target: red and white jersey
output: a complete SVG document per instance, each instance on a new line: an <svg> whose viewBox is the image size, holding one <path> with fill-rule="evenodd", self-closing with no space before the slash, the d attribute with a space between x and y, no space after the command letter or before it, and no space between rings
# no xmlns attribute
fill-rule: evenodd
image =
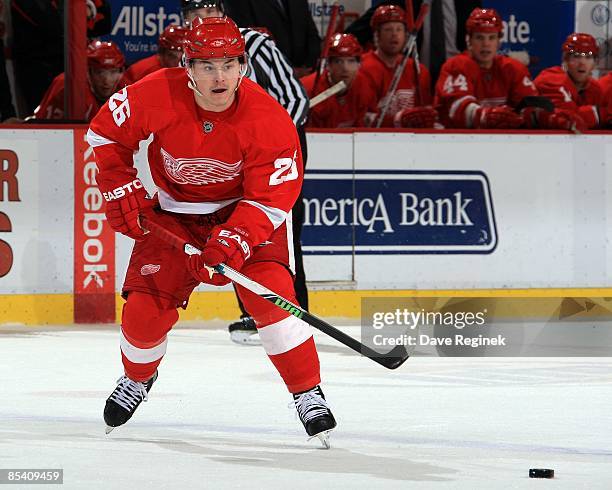
<svg viewBox="0 0 612 490"><path fill-rule="evenodd" d="M609 103L612 98L612 72L609 72L598 80L601 88L604 95L603 95L607 102Z"/></svg>
<svg viewBox="0 0 612 490"><path fill-rule="evenodd" d="M367 112L376 113L376 97L364 75L358 71L350 86L345 93L335 95L320 103L310 110L307 127L324 128L365 127L365 116ZM315 88L314 84L317 73L313 73L300 80L310 98L331 87L332 84L327 69L319 79Z"/></svg>
<svg viewBox="0 0 612 490"><path fill-rule="evenodd" d="M468 53L464 52L449 59L443 64L439 78L436 84L436 105L442 122L446 127L463 128L471 127L470 116L479 105L488 107L506 105L516 107L524 97L539 95L526 67L518 61L503 55L496 56L490 69L481 68L477 63Z"/></svg>
<svg viewBox="0 0 612 490"><path fill-rule="evenodd" d="M150 74L162 68L158 54L153 55L145 58L135 63L128 68L123 75L121 86L132 84Z"/></svg>
<svg viewBox="0 0 612 490"><path fill-rule="evenodd" d="M34 118L43 120L50 119L64 119L64 72L55 77L42 99L39 105L34 112ZM86 100L87 108L85 117L87 121L90 121L100 108L101 104L95 96L89 87L86 94Z"/></svg>
<svg viewBox="0 0 612 490"><path fill-rule="evenodd" d="M396 113L407 108L413 108L418 105L423 106L431 105L432 101L430 85L431 81L430 73L424 65L420 64L420 93L421 101L417 104L416 92L417 79L413 60L409 58L388 109L382 127L394 127L393 118ZM375 51L369 51L362 56L360 69L368 80L377 100L378 112L382 111L387 99L387 93L393 79L396 67L401 63L402 58L399 54L394 68L387 66Z"/></svg>
<svg viewBox="0 0 612 490"><path fill-rule="evenodd" d="M245 78L239 87L234 104L226 111L218 113L202 110L196 103L184 67L161 70L115 93L93 119L88 134L88 141L95 150L99 172L97 180L101 188L109 189L131 182L137 173L133 165L133 154L138 148L139 142L153 135L148 151L148 161L153 180L158 189L159 202L163 210L185 214L206 214L214 212L234 202L239 202L226 224L244 229L254 245L264 242L285 220L300 192L303 178L301 151L295 126L285 109L255 83Z"/></svg>
<svg viewBox="0 0 612 490"><path fill-rule="evenodd" d="M612 126L612 71L607 74L599 79L599 83L601 87L603 95L603 105L607 110L607 116L608 120L607 125L608 127ZM606 121L602 121L601 125L606 125Z"/></svg>
<svg viewBox="0 0 612 490"><path fill-rule="evenodd" d="M588 128L594 128L599 126L599 108L603 103L603 91L598 81L592 78L587 83L584 89L579 91L565 70L562 67L558 66L543 70L534 81L537 88L541 95L550 98L554 104L556 108L568 110L579 114L586 123Z"/></svg>

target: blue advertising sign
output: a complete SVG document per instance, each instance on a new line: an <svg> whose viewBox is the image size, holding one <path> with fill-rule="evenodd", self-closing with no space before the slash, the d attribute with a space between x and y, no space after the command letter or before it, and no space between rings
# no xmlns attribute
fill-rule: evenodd
<svg viewBox="0 0 612 490"><path fill-rule="evenodd" d="M484 0L483 7L496 9L502 17L504 24L504 35L501 48L503 52L519 59L528 59L530 72L534 78L542 69L561 64L561 46L566 37L574 30L575 20L575 2L571 1L549 0Z"/></svg>
<svg viewBox="0 0 612 490"><path fill-rule="evenodd" d="M103 40L111 40L117 43L124 54L128 65L157 52L157 41L160 34L169 24L181 24L179 0L161 0L157 2L139 2L132 0L112 0L112 30L110 36L104 36Z"/></svg>
<svg viewBox="0 0 612 490"><path fill-rule="evenodd" d="M497 245L497 234L490 188L486 175L479 171L359 171L355 173L339 171L308 171L305 177L304 192L305 215L302 234L303 252L309 254L411 254L462 253L491 254Z"/></svg>

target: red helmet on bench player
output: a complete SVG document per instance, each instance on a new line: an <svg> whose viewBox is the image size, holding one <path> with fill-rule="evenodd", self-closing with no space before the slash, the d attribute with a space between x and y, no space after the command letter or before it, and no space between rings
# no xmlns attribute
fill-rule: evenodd
<svg viewBox="0 0 612 490"><path fill-rule="evenodd" d="M354 36L350 34L335 34L330 40L328 48L328 70L332 85L333 85L343 80L348 88L354 79L360 66L360 58L363 51L360 44Z"/></svg>
<svg viewBox="0 0 612 490"><path fill-rule="evenodd" d="M125 66L125 57L117 45L112 42L95 41L89 44L87 48L87 58L90 86L95 96L100 100L106 100L115 92Z"/></svg>
<svg viewBox="0 0 612 490"><path fill-rule="evenodd" d="M563 60L563 67L574 82L581 86L587 83L592 76L594 70L597 64L599 49L595 38L589 34L583 33L572 33L566 39L562 46Z"/></svg>
<svg viewBox="0 0 612 490"><path fill-rule="evenodd" d="M189 29L176 25L170 25L164 29L164 30L158 39L158 54L161 65L165 68L170 68L179 66L183 51L184 41Z"/></svg>
<svg viewBox="0 0 612 490"><path fill-rule="evenodd" d="M469 52L473 59L483 68L489 68L498 52L500 45L503 32L503 25L501 17L495 9L490 9L476 8L471 13L466 23L466 29L467 33L466 38Z"/></svg>
<svg viewBox="0 0 612 490"><path fill-rule="evenodd" d="M383 5L376 9L371 19L370 23L374 36L374 42L377 48L387 56L393 56L400 53L405 43L407 34L406 17L405 11L400 7L393 5Z"/></svg>

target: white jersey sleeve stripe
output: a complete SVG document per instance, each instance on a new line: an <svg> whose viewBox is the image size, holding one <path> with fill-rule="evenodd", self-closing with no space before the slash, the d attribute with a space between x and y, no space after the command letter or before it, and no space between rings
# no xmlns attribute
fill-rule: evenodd
<svg viewBox="0 0 612 490"><path fill-rule="evenodd" d="M474 117L476 113L477 110L481 107L479 104L472 102L467 106L465 110L466 120L466 124L467 128L473 128L475 124Z"/></svg>
<svg viewBox="0 0 612 490"><path fill-rule="evenodd" d="M88 129L87 135L87 140L90 146L95 148L101 146L111 144L117 143L104 137L96 133L92 129Z"/></svg>
<svg viewBox="0 0 612 490"><path fill-rule="evenodd" d="M277 229L282 223L286 221L287 216L287 212L277 208L266 206L262 204L255 201L244 200L240 202L247 203L261 210L268 218L273 225L274 229Z"/></svg>
<svg viewBox="0 0 612 490"><path fill-rule="evenodd" d="M596 106L592 104L591 108L594 114L596 124L598 127L601 123L598 111Z"/></svg>
<svg viewBox="0 0 612 490"><path fill-rule="evenodd" d="M456 112L464 101L468 100L472 100L476 101L476 98L470 95L466 95L466 96L460 98L456 100L452 103L450 108L449 111L449 116L451 119L454 118Z"/></svg>

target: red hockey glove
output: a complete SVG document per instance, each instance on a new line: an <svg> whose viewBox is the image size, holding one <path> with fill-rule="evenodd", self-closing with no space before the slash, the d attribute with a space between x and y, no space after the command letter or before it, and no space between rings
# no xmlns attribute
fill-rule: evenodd
<svg viewBox="0 0 612 490"><path fill-rule="evenodd" d="M245 261L251 256L252 247L247 233L242 229L220 225L214 228L200 255L190 255L188 266L191 273L195 278L201 282L217 286L227 285L231 282L228 278L223 275L216 272L212 274L205 266L213 267L222 263L236 270L240 270Z"/></svg>
<svg viewBox="0 0 612 490"><path fill-rule="evenodd" d="M473 121L473 127L476 129L515 129L520 127L523 123L523 118L510 107L505 105L494 107L480 107L475 111Z"/></svg>
<svg viewBox="0 0 612 490"><path fill-rule="evenodd" d="M541 115L541 126L547 129L554 129L578 132L583 132L587 130L587 126L583 119L578 114L574 112L562 109L555 109L553 113L547 112L543 112Z"/></svg>
<svg viewBox="0 0 612 490"><path fill-rule="evenodd" d="M427 106L425 107L418 107L410 109L407 108L397 112L394 117L394 127L413 128L433 128L438 115L436 110L431 107Z"/></svg>
<svg viewBox="0 0 612 490"><path fill-rule="evenodd" d="M138 219L139 214L152 206L147 198L147 194L141 181L137 178L132 181L102 193L106 203L106 207L105 212L107 220L113 230L136 240L142 240L146 232L140 226Z"/></svg>

